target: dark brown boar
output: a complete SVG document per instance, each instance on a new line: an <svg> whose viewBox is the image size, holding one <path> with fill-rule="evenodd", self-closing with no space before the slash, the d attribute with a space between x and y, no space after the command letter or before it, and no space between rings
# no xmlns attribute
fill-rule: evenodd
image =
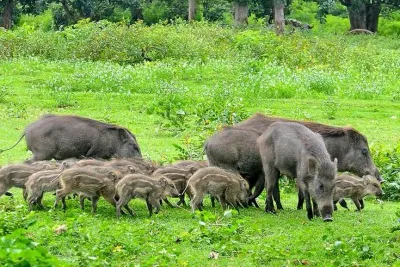
<svg viewBox="0 0 400 267"><path fill-rule="evenodd" d="M369 174L374 175L381 180L379 172L372 160L368 146L366 137L354 129L349 127L334 127L312 122L296 121L283 118L274 117L270 117L257 113L248 119L232 127L226 127L222 131L218 132L208 139L205 145L205 149L210 165L237 170L249 181L251 187L255 187L254 194L249 198L252 201L261 194L264 184L264 178L259 154L254 145L257 138L273 123L279 121L283 121L296 122L304 125L313 131L322 135L327 149L330 155L331 159L338 158L338 171L348 171L353 172L360 176ZM274 196L278 209L282 209L278 193L280 188L274 188ZM302 202L300 198L300 202L298 208L302 207ZM242 132L248 130L248 134Z"/></svg>

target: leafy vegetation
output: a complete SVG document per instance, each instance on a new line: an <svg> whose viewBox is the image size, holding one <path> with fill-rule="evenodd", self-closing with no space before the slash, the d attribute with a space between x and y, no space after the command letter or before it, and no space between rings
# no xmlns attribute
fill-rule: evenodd
<svg viewBox="0 0 400 267"><path fill-rule="evenodd" d="M129 27L124 25L84 21L61 32L37 30L24 25L14 31L0 32L0 148L10 147L20 136L25 126L45 113L75 114L125 126L136 134L144 156L161 163L190 158L203 159L203 142L224 125L242 121L255 112L340 126L351 125L367 136L373 157L386 181L384 202L368 197L365 209L359 213L340 209L334 213L334 222L326 225L320 220L307 221L305 211L295 211L296 196L293 182L282 179L282 201L285 208L276 217L254 208L223 212L218 205L214 210L205 200L205 211L191 214L189 207L173 208L163 206L160 213L148 219L145 203L136 199L130 203L138 214L135 218L124 216L118 220L112 207L100 199L97 215L80 211L78 200L68 200L68 211L50 210L29 212L19 189L12 189L15 197L0 196L0 265L123 266L143 265L215 266L258 265L283 266L302 265L347 266L396 266L400 263L398 222L399 178L400 141L399 136L400 85L398 78L400 66L399 41L393 38L376 36L316 35L300 32L279 38L271 31L259 28L233 29L202 22L187 24L179 21L173 24L146 26L140 23ZM22 161L32 155L22 142L12 150L0 154L0 165ZM49 208L55 197L48 193L42 202ZM265 200L262 194L259 203Z"/></svg>

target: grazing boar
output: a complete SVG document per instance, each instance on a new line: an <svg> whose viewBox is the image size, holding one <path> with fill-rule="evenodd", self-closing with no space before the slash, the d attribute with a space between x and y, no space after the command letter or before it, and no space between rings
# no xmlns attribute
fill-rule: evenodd
<svg viewBox="0 0 400 267"><path fill-rule="evenodd" d="M141 173L149 175L153 173L156 168L156 165L152 162L150 160L146 160L141 158L132 158L128 159L114 159L106 163L106 166L116 166L114 167L121 166L131 166L138 170L138 172L140 171Z"/></svg>
<svg viewBox="0 0 400 267"><path fill-rule="evenodd" d="M141 198L146 200L147 208L148 206L149 216L152 216L153 210L153 205L156 209L155 214L159 213L160 207L160 200L167 198L168 196L177 197L179 194L173 182L169 179L163 176L156 178L140 174L132 174L126 176L122 179L116 184L116 199L118 198L116 206L116 214L119 218L121 211L121 207L124 206L128 209L128 204L131 199L136 198ZM131 209L130 213L133 217L135 214Z"/></svg>
<svg viewBox="0 0 400 267"><path fill-rule="evenodd" d="M265 175L265 186L267 193L265 212L275 213L272 197L273 190L281 174L287 175L292 178L297 178L297 183L305 198L308 218L312 220L313 216L321 214L324 221L332 221L333 205L333 196L337 166L337 160L331 161L330 156L327 151L322 137L301 124L290 122L277 122L270 125L266 131L259 137L257 141ZM311 196L313 203L313 208L311 204Z"/></svg>
<svg viewBox="0 0 400 267"><path fill-rule="evenodd" d="M59 180L58 178L62 170L46 170L40 171L35 173L30 176L25 184L26 192L24 196L25 200L27 200L29 206L29 210L32 210L34 204L36 203L40 208L44 208L42 201L43 196L44 192L51 192L56 191L59 187Z"/></svg>
<svg viewBox="0 0 400 267"><path fill-rule="evenodd" d="M175 185L179 193L179 200L176 205L180 205L181 204L186 205L186 203L184 197L184 190L187 186L187 183L189 179L197 169L194 165L186 168L188 169L183 169L175 167L173 165L169 165L157 169L152 175L154 177L160 176L164 176L170 179ZM167 199L163 199L167 204L171 206L171 205Z"/></svg>
<svg viewBox="0 0 400 267"><path fill-rule="evenodd" d="M171 166L184 169L193 169L193 167L196 171L201 168L208 167L208 161L204 160L203 161L189 160L179 160L181 161L174 162Z"/></svg>
<svg viewBox="0 0 400 267"><path fill-rule="evenodd" d="M6 193L10 188L15 187L25 189L25 184L28 179L30 175L34 174L36 172L40 171L49 167L49 165L45 164L32 165L28 164L13 164L4 167L0 169L0 196ZM11 193L8 194L12 195Z"/></svg>
<svg viewBox="0 0 400 267"><path fill-rule="evenodd" d="M378 170L373 161L369 150L367 138L355 129L348 127L334 127L318 123L292 120L276 117L270 117L257 113L248 119L232 127L226 127L222 131L218 132L208 139L205 145L205 149L208 160L211 166L217 166L231 169L238 170L241 175L249 181L251 187L255 187L254 192L250 198L251 202L255 200L261 193L264 188L264 177L259 153L255 146L256 139L273 123L278 121L295 122L302 124L311 130L321 135L332 160L337 157L339 171L349 171L361 176L370 174L376 176L378 180L382 180ZM274 196L278 209L283 209L280 201L278 183L276 183L276 188L274 188ZM302 207L302 197L300 201L298 208ZM243 131L249 132L247 135Z"/></svg>
<svg viewBox="0 0 400 267"><path fill-rule="evenodd" d="M206 167L197 171L188 181L188 190L192 196L191 204L192 212L193 212L197 209L202 210L201 205L204 197L207 192L211 196L217 198L221 204L224 211L227 207L227 205L231 205L238 210L238 204L247 207L249 192L249 186L246 180L241 177L238 173L231 172L217 167Z"/></svg>
<svg viewBox="0 0 400 267"><path fill-rule="evenodd" d="M361 177L356 176L351 174L343 174L337 176L335 183L335 188L333 196L333 200L335 204L342 198L351 198L357 208L357 211L361 211L361 203L358 201L367 195L383 196L383 192L381 187L381 183L374 176L368 175Z"/></svg>
<svg viewBox="0 0 400 267"><path fill-rule="evenodd" d="M79 168L74 168L63 171L59 177L60 187L56 192L56 200L53 207L57 207L59 200L62 199L63 203L62 207L65 212L66 208L65 197L72 193L77 193L92 200L92 212L95 213L97 208L97 203L100 196L103 196L105 200L115 207L115 199L114 201L115 189L114 180L116 180L117 176L115 172L111 172L104 174L91 170L86 167ZM83 203L81 200L81 207L83 210Z"/></svg>
<svg viewBox="0 0 400 267"><path fill-rule="evenodd" d="M119 126L105 123L87 118L75 116L62 116L49 114L41 117L39 120L28 125L21 137L15 145L8 149L2 150L0 152L11 149L20 142L25 135L28 149L32 151L34 157L29 161L51 160L49 159L63 160L69 158L82 158L82 157L107 159L113 157L141 157L141 151L134 135L127 129Z"/></svg>

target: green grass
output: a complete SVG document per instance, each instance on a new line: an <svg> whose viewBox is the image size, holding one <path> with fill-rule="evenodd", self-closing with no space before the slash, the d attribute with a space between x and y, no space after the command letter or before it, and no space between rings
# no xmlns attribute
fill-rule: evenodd
<svg viewBox="0 0 400 267"><path fill-rule="evenodd" d="M331 125L352 126L367 136L376 162L382 163L381 168L387 168L386 153L400 147L400 104L398 72L400 59L392 39L365 39L377 46L382 45L383 49L379 55L364 50L365 44L359 37L339 38L336 44L333 37L317 38L293 36L284 40L293 54L285 54L288 61L269 61L280 53L282 46L265 57L249 56L258 47L252 42L246 49L237 44L252 35L235 36L238 54L230 53L215 57L205 57L201 60L191 60L186 54L179 58L170 57L159 61L130 65L122 65L108 61L58 60L41 57L4 59L0 63L0 148L9 147L17 141L27 124L34 121L43 113L76 114L125 126L136 134L144 156L159 162L171 162L177 159L192 156L200 159L203 141L225 124L243 120L255 112L302 120L311 120ZM164 206L159 214L149 218L144 202L140 200L131 201L131 205L138 214L136 218L125 216L118 220L112 207L100 199L97 215L90 214L88 202L86 212L80 212L78 200L69 200L67 213L57 210L28 212L19 189L13 189L14 200L3 195L0 199L0 228L2 236L21 228L25 229L25 235L61 260L61 265L120 266L176 265L181 266L256 266L260 265L277 266L307 265L320 266L400 266L400 231L391 232L392 227L398 226L399 203L387 201L381 203L371 198L361 213L340 209L334 213L334 223L324 224L321 219L307 220L305 211L294 210L296 199L292 186L284 184L283 203L285 209L276 216L264 213L263 209L250 208L224 215L219 206L213 210L206 199L206 212L193 216L188 208L171 208ZM0 165L24 161L31 156L23 140L17 147L0 155ZM308 61L303 52L317 51L318 47L331 56ZM348 51L360 51L356 54L344 51L347 57L338 57L341 45L346 43ZM55 198L48 193L43 203L50 208ZM53 231L65 223L67 231L58 235ZM211 251L218 252L218 259L207 259ZM385 178L395 180L398 174L387 172ZM292 47L300 40L298 52ZM179 144L183 149L179 151L173 144ZM223 32L228 40L231 33ZM258 203L265 202L262 195ZM370 62L362 55L369 55ZM224 50L220 47L212 52Z"/></svg>

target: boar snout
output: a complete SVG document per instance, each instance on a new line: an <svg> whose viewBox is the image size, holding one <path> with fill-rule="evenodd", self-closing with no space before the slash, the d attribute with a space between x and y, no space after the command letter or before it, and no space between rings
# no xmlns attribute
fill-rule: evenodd
<svg viewBox="0 0 400 267"><path fill-rule="evenodd" d="M323 206L320 210L320 212L322 216L324 222L332 222L333 220L332 216L333 210L333 206L329 206L331 205L327 206Z"/></svg>

